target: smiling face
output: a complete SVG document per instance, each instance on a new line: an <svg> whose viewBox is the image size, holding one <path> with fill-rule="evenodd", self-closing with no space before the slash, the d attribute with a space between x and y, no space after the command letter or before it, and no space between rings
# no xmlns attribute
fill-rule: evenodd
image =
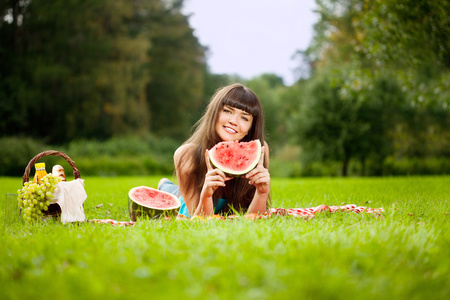
<svg viewBox="0 0 450 300"><path fill-rule="evenodd" d="M225 105L219 113L215 128L216 132L222 141L228 141L241 140L246 136L250 129L252 125L253 121L253 116L243 110L227 105Z"/></svg>

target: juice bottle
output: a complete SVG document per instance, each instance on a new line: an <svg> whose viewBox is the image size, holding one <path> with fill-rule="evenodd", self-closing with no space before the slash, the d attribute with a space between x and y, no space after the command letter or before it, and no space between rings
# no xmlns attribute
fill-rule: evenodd
<svg viewBox="0 0 450 300"><path fill-rule="evenodd" d="M45 163L36 163L35 166L36 171L35 174L33 181L33 183L40 183L42 178L47 175L47 173L45 169Z"/></svg>

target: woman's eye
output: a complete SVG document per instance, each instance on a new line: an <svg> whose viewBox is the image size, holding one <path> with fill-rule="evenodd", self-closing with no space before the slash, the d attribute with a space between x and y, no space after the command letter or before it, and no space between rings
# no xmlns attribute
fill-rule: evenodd
<svg viewBox="0 0 450 300"><path fill-rule="evenodd" d="M231 113L231 111L227 109L222 110L226 113Z"/></svg>
<svg viewBox="0 0 450 300"><path fill-rule="evenodd" d="M241 118L245 121L248 121L248 118L247 117L243 117Z"/></svg>

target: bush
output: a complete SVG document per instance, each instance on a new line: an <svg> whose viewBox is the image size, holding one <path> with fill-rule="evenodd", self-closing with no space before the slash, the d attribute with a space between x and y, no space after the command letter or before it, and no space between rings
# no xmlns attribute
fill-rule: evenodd
<svg viewBox="0 0 450 300"><path fill-rule="evenodd" d="M27 165L32 158L37 154L44 150L45 146L41 143L37 141L30 138L8 137L0 138L0 176L22 176Z"/></svg>
<svg viewBox="0 0 450 300"><path fill-rule="evenodd" d="M172 157L174 152L179 144L173 140L166 138L159 138L151 136L143 137L145 138L130 136L128 137L115 137L105 141L93 140L78 140L70 143L67 150L72 155L82 157L115 156L130 156L143 155L166 156Z"/></svg>
<svg viewBox="0 0 450 300"><path fill-rule="evenodd" d="M137 175L142 175L169 174L173 173L173 154L179 144L171 139L148 136L144 138L131 136L129 137L116 137L105 141L89 140L83 140L71 142L68 147L67 153L72 157L77 157L76 165L82 174L102 176Z"/></svg>
<svg viewBox="0 0 450 300"><path fill-rule="evenodd" d="M329 161L325 161L327 162L311 162L307 163L303 166L302 175L305 176L309 177L332 176L340 176L342 172L341 173L342 168L342 164L339 162Z"/></svg>
<svg viewBox="0 0 450 300"><path fill-rule="evenodd" d="M386 159L384 163L383 170L383 175L443 175L450 174L450 158L443 157L425 158L408 158L396 159L391 156Z"/></svg>
<svg viewBox="0 0 450 300"><path fill-rule="evenodd" d="M107 176L132 175L144 175L169 174L173 173L173 154L178 145L175 141L163 138L159 139L150 136L146 138L130 137L119 137L104 141L88 140L73 141L67 146L52 146L41 143L30 138L9 137L0 139L0 176L22 176L27 165L32 158L39 153L46 150L56 150L67 154L75 163L82 176L88 175ZM38 161L46 163L46 171L51 173L52 165L59 164L63 166L68 177L72 172L72 167L62 158L58 156L47 156ZM34 176L34 168L30 172L30 177Z"/></svg>
<svg viewBox="0 0 450 300"><path fill-rule="evenodd" d="M301 147L292 145L286 145L277 149L276 147L272 148L271 147L270 162L269 166L271 175L275 177L298 177L302 175L302 164L299 158L301 153Z"/></svg>
<svg viewBox="0 0 450 300"><path fill-rule="evenodd" d="M179 144L171 139L159 139L150 136L146 138L130 137L115 138L105 141L94 141L90 140L74 141L67 146L50 146L30 138L6 137L0 139L0 176L22 176L27 165L34 156L45 150L57 150L65 153L74 161L82 176L91 175L97 176L156 175L168 175L174 173L173 154ZM285 146L271 155L270 172L273 177L328 176L340 176L342 167L341 162L331 161L312 161L304 162L300 159L302 155L301 148L297 146ZM378 170L382 170L381 175L390 176L413 175L441 175L450 174L450 158L445 157L425 158L407 158L397 159L391 156L380 163L367 160L365 175L379 175ZM72 168L64 159L58 156L47 156L38 161L46 163L47 172L51 172L52 165L61 164L66 171L66 176L70 177L72 173ZM360 176L362 172L361 164L356 160L351 160L349 166L349 176ZM34 176L34 168L30 172L30 177Z"/></svg>
<svg viewBox="0 0 450 300"><path fill-rule="evenodd" d="M77 160L76 164L78 169L80 170L81 176L85 175L98 176L125 176L123 175L131 176L154 175L170 174L173 173L173 162L169 161L164 162L156 160L150 157L144 156L102 156L100 157L85 157Z"/></svg>

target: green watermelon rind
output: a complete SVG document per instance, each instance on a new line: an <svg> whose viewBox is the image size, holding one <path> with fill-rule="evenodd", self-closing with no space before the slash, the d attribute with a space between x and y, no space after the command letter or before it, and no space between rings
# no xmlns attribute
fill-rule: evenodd
<svg viewBox="0 0 450 300"><path fill-rule="evenodd" d="M180 207L181 203L177 197L169 193L145 186L140 186L130 189L128 195L128 208L129 214L131 221L135 221L139 218L144 218L146 217L151 219L156 218L163 216L170 215L176 215L177 211ZM166 194L172 197L176 201L177 205L169 207L163 209L154 207L141 203L133 197L133 192L140 188L151 189L159 193Z"/></svg>
<svg viewBox="0 0 450 300"><path fill-rule="evenodd" d="M227 176L238 177L246 174L255 168L260 160L262 152L262 146L260 141L258 140L252 140L254 141L246 142L242 142L245 143L249 143L256 142L257 146L257 155L254 161L245 169L240 171L236 171L226 167L216 160L215 156L214 155L215 153L214 148L215 146L209 150L209 158L213 166L219 169L224 172ZM237 143L237 145L241 144L234 141L229 143L231 144Z"/></svg>

